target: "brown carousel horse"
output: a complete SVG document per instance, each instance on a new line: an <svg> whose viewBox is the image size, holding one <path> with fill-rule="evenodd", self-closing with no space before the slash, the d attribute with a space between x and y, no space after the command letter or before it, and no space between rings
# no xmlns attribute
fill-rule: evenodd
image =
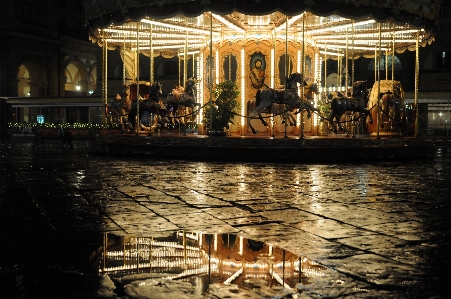
<svg viewBox="0 0 451 299"><path fill-rule="evenodd" d="M268 125L263 118L261 113L265 110L267 112L272 113L271 110L274 104L282 104L285 106L285 110L280 113L284 119L288 120L290 119L294 119L294 117L285 114L295 109L299 109L295 114L299 113L302 109L306 109L308 118L310 118L310 111L320 111L311 104L307 101L304 101L297 93L298 84L304 84L304 98L313 98L313 93L318 93L318 87L316 83L312 82L308 84L303 80L303 75L299 73L292 73L287 79L284 89L274 89L267 86L265 89L261 89L257 91L255 103L255 107L249 115L249 126L254 134L258 133L252 125L252 118L256 118L258 116L264 126Z"/></svg>
<svg viewBox="0 0 451 299"><path fill-rule="evenodd" d="M367 106L369 98L369 92L367 88L367 81L356 81L353 85L351 91L348 91L346 95L345 95L340 92L331 92L328 96L329 100L331 100L331 111L329 119L333 132L335 133L339 132L334 124L334 118L336 122L338 129L342 131L346 131L342 126L341 118L345 112L358 112L366 121L366 117L370 117L370 123L373 124L373 119L369 109L367 109Z"/></svg>
<svg viewBox="0 0 451 299"><path fill-rule="evenodd" d="M201 104L196 102L196 86L197 80L194 78L189 78L186 83L185 87L181 86L175 86L171 93L169 93L166 99L166 103L168 110L168 112L172 111L173 117L179 118L186 117L185 113L179 113L179 111L183 109L184 112L186 108L191 108L193 111L190 119L194 119L199 111ZM197 107L196 111L193 110Z"/></svg>
<svg viewBox="0 0 451 299"><path fill-rule="evenodd" d="M385 123L384 119L386 119L389 124L392 128L397 125L399 126L403 119L403 102L401 96L402 92L401 91L401 85L394 85L394 94L389 90L385 93L381 94L380 101L380 107L382 114L381 128L383 128Z"/></svg>

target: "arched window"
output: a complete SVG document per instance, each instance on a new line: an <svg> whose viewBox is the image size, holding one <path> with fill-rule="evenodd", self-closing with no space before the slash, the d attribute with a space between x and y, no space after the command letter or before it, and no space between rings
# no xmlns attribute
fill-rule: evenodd
<svg viewBox="0 0 451 299"><path fill-rule="evenodd" d="M30 92L30 77L29 70L23 65L22 64L19 68L18 77L18 96L21 97L26 97L31 95Z"/></svg>
<svg viewBox="0 0 451 299"><path fill-rule="evenodd" d="M388 70L391 70L392 68L392 63L394 63L394 70L402 70L402 66L400 61L395 55L393 60L393 55L388 55ZM385 72L386 64L386 56L384 55L383 54L380 58L380 66L379 70L384 70ZM368 70L375 70L375 66L374 59L372 59L369 64L368 66Z"/></svg>
<svg viewBox="0 0 451 299"><path fill-rule="evenodd" d="M156 78L159 79L165 78L166 79L174 79L178 78L179 67L177 58L175 57L176 58L165 59L160 62L157 67L156 72Z"/></svg>
<svg viewBox="0 0 451 299"><path fill-rule="evenodd" d="M84 70L82 65L76 61L68 64L65 70L65 75L66 79L65 86L65 96L75 96L84 95L87 91L86 72L83 77L82 73Z"/></svg>
<svg viewBox="0 0 451 299"><path fill-rule="evenodd" d="M279 84L283 86L286 82L286 78L292 73L293 68L293 64L292 60L290 56L285 54L282 54L279 59L278 65L279 75ZM288 60L288 64L287 66L287 62Z"/></svg>
<svg viewBox="0 0 451 299"><path fill-rule="evenodd" d="M115 79L123 79L124 76L123 71L123 64L124 63L120 62L113 67L112 78Z"/></svg>
<svg viewBox="0 0 451 299"><path fill-rule="evenodd" d="M451 68L451 51L438 51L436 55L436 68L439 69L447 69Z"/></svg>

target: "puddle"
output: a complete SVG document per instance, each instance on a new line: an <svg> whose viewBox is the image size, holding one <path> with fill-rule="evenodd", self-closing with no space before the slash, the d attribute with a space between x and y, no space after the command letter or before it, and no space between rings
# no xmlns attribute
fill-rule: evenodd
<svg viewBox="0 0 451 299"><path fill-rule="evenodd" d="M284 293L289 292L296 293L298 284L307 285L313 278L327 276L328 269L312 261L266 243L250 239L234 234L210 234L191 232L177 231L165 237L157 238L151 238L131 236L119 236L109 233L103 233L103 244L100 249L97 261L97 265L99 273L108 275L115 283L119 290L124 289L127 295L140 293L140 289L144 292L148 292L149 285L162 287L168 281L186 282L187 286L192 285L186 291L194 295L200 295L208 292L211 285L224 289L224 285L234 289L238 288L243 290L268 288ZM178 282L175 287L180 289Z"/></svg>

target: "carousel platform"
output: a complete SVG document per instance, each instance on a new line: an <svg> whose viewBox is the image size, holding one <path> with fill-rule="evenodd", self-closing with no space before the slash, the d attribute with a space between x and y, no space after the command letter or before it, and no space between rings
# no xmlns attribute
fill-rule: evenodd
<svg viewBox="0 0 451 299"><path fill-rule="evenodd" d="M237 162L266 162L309 163L366 162L407 160L432 158L435 151L435 143L423 138L383 136L376 137L364 135L353 138L338 135L320 136L305 136L301 138L297 136L286 137L282 136L271 137L262 135L252 136L240 136L210 137L205 135L189 134L185 136L178 134L155 134L151 135L147 133L131 134L99 134L89 148L90 153L106 155L119 155L134 158L174 159L200 161Z"/></svg>

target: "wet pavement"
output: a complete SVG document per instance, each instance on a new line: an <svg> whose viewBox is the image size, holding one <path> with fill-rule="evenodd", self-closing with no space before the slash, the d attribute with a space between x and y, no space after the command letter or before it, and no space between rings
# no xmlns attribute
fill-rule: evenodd
<svg viewBox="0 0 451 299"><path fill-rule="evenodd" d="M2 234L0 261L0 298L449 298L451 242L451 154L446 147L437 147L434 159L357 164L223 163L174 160L168 161L139 157L108 157L89 154L81 142L69 151L52 145L33 150L30 139L14 139L1 142L0 157L0 230Z"/></svg>

